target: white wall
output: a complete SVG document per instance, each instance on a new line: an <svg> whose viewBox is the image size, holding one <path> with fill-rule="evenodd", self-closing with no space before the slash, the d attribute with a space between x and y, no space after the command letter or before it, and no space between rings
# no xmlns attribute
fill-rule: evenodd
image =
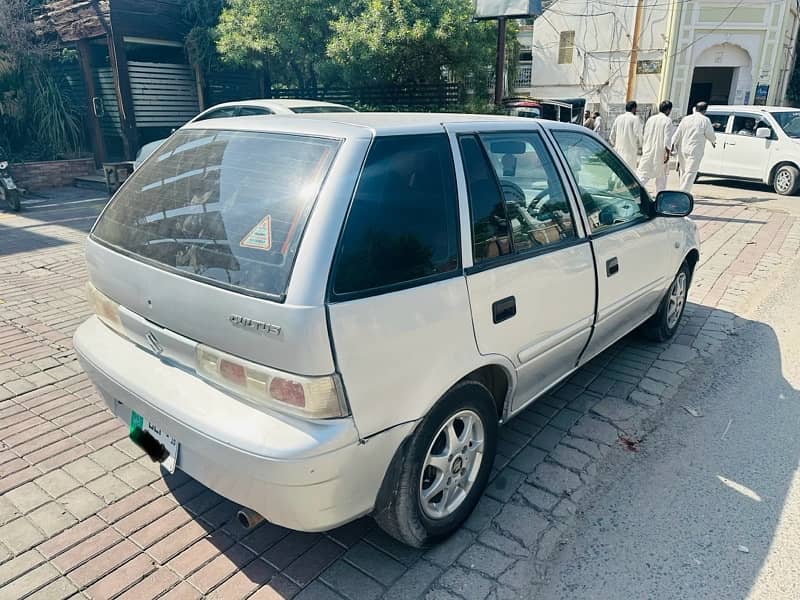
<svg viewBox="0 0 800 600"><path fill-rule="evenodd" d="M737 5L729 0L645 0L639 44L638 60L663 60L661 74L636 75L633 96L642 105L655 105L663 99L671 99L675 105L676 116L682 114L688 104L693 71L696 66L737 66L731 102L751 103L758 83L770 85L768 103L778 104L782 102L794 56L794 41L797 35L798 21L795 0L751 0ZM532 86L515 92L542 98L586 97L587 104L613 116L619 112L626 99L631 43L634 26L636 0L555 0L535 22L533 29ZM576 47L571 64L558 64L559 32L574 29ZM531 30L520 32L520 40L526 47L531 45ZM670 11L675 8L675 39L670 39Z"/></svg>
<svg viewBox="0 0 800 600"><path fill-rule="evenodd" d="M550 6L534 25L533 66L532 88L524 91L535 97L552 98L586 97L588 105L602 106L602 112L617 112L626 99L631 42L635 16L635 0L559 0ZM638 60L657 60L663 58L668 10L665 0L646 0L652 5L644 8L639 43ZM657 104L661 76L657 75L636 75L634 97L641 104ZM576 47L572 64L558 64L558 56L560 31L575 30ZM520 33L520 41L530 46L530 31Z"/></svg>

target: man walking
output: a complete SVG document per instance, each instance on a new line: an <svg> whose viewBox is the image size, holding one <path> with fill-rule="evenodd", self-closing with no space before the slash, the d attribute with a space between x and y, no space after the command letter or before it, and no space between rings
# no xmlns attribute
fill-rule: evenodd
<svg viewBox="0 0 800 600"><path fill-rule="evenodd" d="M588 128L594 131L595 122L590 111L586 110L584 114L583 126Z"/></svg>
<svg viewBox="0 0 800 600"><path fill-rule="evenodd" d="M674 134L672 141L672 146L676 151L678 159L678 167L680 174L680 191L690 192L698 173L705 150L706 140L715 148L716 138L710 119L705 115L708 107L707 102L699 102L695 107L694 113L683 118Z"/></svg>
<svg viewBox="0 0 800 600"><path fill-rule="evenodd" d="M594 118L594 132L599 136L605 138L605 127L604 122L599 112L594 112L593 116Z"/></svg>
<svg viewBox="0 0 800 600"><path fill-rule="evenodd" d="M642 142L643 127L641 121L636 115L638 107L636 101L630 101L625 105L626 112L615 119L610 134L609 139L614 148L631 169L636 169L638 152L641 146Z"/></svg>
<svg viewBox="0 0 800 600"><path fill-rule="evenodd" d="M674 129L672 121L669 117L673 106L670 101L663 101L659 106L659 113L646 121L644 128L642 147L642 156L639 163L638 170L639 177L645 185L651 179L655 179L656 193L665 189L668 175L668 164Z"/></svg>

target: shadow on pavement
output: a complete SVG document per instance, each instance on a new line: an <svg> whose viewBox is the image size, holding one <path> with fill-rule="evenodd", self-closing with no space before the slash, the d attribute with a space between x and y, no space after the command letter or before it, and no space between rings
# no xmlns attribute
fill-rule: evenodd
<svg viewBox="0 0 800 600"><path fill-rule="evenodd" d="M765 432L747 442L754 447L746 460L733 460L724 444L742 444L740 424L763 415L785 423L800 423L800 394L782 377L780 351L775 333L765 323L747 322L740 328L752 330L760 340L755 354L768 362L770 368L748 376L751 381L770 382L769 392L759 397L748 407L749 417L736 412L741 406L723 406L737 425L729 429L727 440L719 441L730 416L704 404L705 394L719 386L707 362L733 360L730 350L737 339L730 331L713 358L696 359L686 364L692 372L681 388L689 399L664 400L664 406L647 413L644 423L654 423L664 412L680 424L677 434L670 426L672 420L653 428L643 436L640 453L628 453L616 444L612 459L599 459L596 466L617 472L605 490L590 492L594 502L604 502L608 494L620 493L611 514L590 505L580 526L589 528L590 543L573 549L565 561L572 565L562 573L554 598L693 597L741 597L727 584L693 562L697 554L718 552L730 563L742 561L738 545L748 546L748 561L736 569L740 590L757 577L779 519L781 507L800 456L800 437L773 439ZM348 561L369 556L375 568L400 570L413 567L423 552L400 545L380 531L368 517L331 532L316 534L295 532L264 522L248 532L236 520L237 506L179 473L165 478L174 495L212 535L208 538L231 562L246 572L256 570L250 580L261 586L265 560L272 574L279 573L282 581L305 586L320 576L328 583L327 568L346 552ZM545 430L563 435L603 397L618 398L620 402L638 392L634 380L612 379L630 367L630 351L641 357L649 351L658 357L670 344L650 344L631 334L574 374L554 396L573 398L558 417L553 410ZM503 467L528 447L525 439L519 447L509 448L497 478L511 481L507 496L495 486L490 502L514 504L521 473ZM734 321L731 313L692 303L687 305L687 321L702 318ZM678 407L682 403L699 406L708 414L699 420ZM649 458L655 468L637 476L635 463ZM756 484L751 472L755 464L766 468L766 477ZM741 534L742 522L754 523L748 532L759 532L760 540ZM693 325L685 321L677 334L683 340ZM543 417L533 406L525 411L530 419ZM474 534L463 528L452 539L468 538ZM583 590L573 579L592 582ZM675 455L665 468L662 455ZM520 434L511 430L507 445Z"/></svg>
<svg viewBox="0 0 800 600"><path fill-rule="evenodd" d="M551 560L549 581L534 597L551 599L638 598L743 598L757 592L765 597L797 597L781 586L797 575L791 542L784 538L792 536L790 495L800 459L800 437L795 432L800 419L800 391L785 379L780 341L770 324L749 319L732 334L712 359L697 364L694 374L668 405L661 420L642 444L641 452L625 456L610 466L604 491L596 495L580 517L573 541ZM701 411L702 417L692 416L682 405ZM715 308L715 314L731 315Z"/></svg>
<svg viewBox="0 0 800 600"><path fill-rule="evenodd" d="M0 211L0 257L70 244L76 241L73 232L87 233L107 201L106 197L97 191L74 188L65 188L48 191L45 198L36 200L34 205L28 199L23 205L23 210L18 213Z"/></svg>
<svg viewBox="0 0 800 600"><path fill-rule="evenodd" d="M730 198L726 197L721 199L747 203L756 203L767 202L777 197L772 187L758 182L746 181L727 179L718 179L701 176L695 185L712 186L722 188L729 190L740 190L744 192L752 192L759 195L759 197L747 196ZM763 197L766 193L770 197Z"/></svg>

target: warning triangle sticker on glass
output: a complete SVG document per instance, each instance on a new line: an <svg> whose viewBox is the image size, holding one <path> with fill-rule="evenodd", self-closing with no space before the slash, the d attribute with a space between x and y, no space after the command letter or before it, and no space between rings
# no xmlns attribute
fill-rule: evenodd
<svg viewBox="0 0 800 600"><path fill-rule="evenodd" d="M263 219L254 227L250 231L240 242L240 246L253 248L263 250L270 250L272 245L271 228L271 216L268 215Z"/></svg>

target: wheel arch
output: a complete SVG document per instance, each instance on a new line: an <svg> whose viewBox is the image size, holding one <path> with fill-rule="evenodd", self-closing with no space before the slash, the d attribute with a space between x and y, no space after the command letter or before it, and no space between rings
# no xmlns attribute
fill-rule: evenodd
<svg viewBox="0 0 800 600"><path fill-rule="evenodd" d="M506 413L506 409L509 405L514 387L514 379L510 371L505 367L497 363L490 363L475 369L471 372L460 379L455 385L461 381L472 380L480 382L487 387L491 393L495 403L499 420L503 419Z"/></svg>
<svg viewBox="0 0 800 600"><path fill-rule="evenodd" d="M692 248L687 254L684 259L684 262L686 262L690 269L690 281L693 276L697 264L698 264L700 257L699 250L696 248Z"/></svg>
<svg viewBox="0 0 800 600"><path fill-rule="evenodd" d="M789 160L781 160L773 165L770 170L768 175L767 184L773 187L776 174L779 169L783 166L792 166L800 170L800 165L797 161Z"/></svg>
<svg viewBox="0 0 800 600"><path fill-rule="evenodd" d="M499 356L485 357L494 359L474 368L447 388L428 408L425 414L416 423L413 429L398 446L386 470L380 487L377 492L372 513L373 518L381 512L387 510L396 497L398 491L393 483L397 481L397 475L403 465L408 445L425 418L458 384L467 381L475 381L487 387L494 400L499 422L504 416L506 407L510 406L510 402L516 382L512 363L504 364L507 358Z"/></svg>
<svg viewBox="0 0 800 600"><path fill-rule="evenodd" d="M489 390L493 398L499 421L503 419L510 404L516 384L516 377L513 363L504 356L499 355L482 356L483 362L472 366L469 372L451 382L427 407L424 413L419 416L412 431L398 446L393 457L388 466L381 486L376 497L375 510L383 510L391 501L393 491L389 485L397 471L401 466L408 442L417 430L424 419L438 403L442 401L453 388L461 382L470 380L479 382Z"/></svg>

